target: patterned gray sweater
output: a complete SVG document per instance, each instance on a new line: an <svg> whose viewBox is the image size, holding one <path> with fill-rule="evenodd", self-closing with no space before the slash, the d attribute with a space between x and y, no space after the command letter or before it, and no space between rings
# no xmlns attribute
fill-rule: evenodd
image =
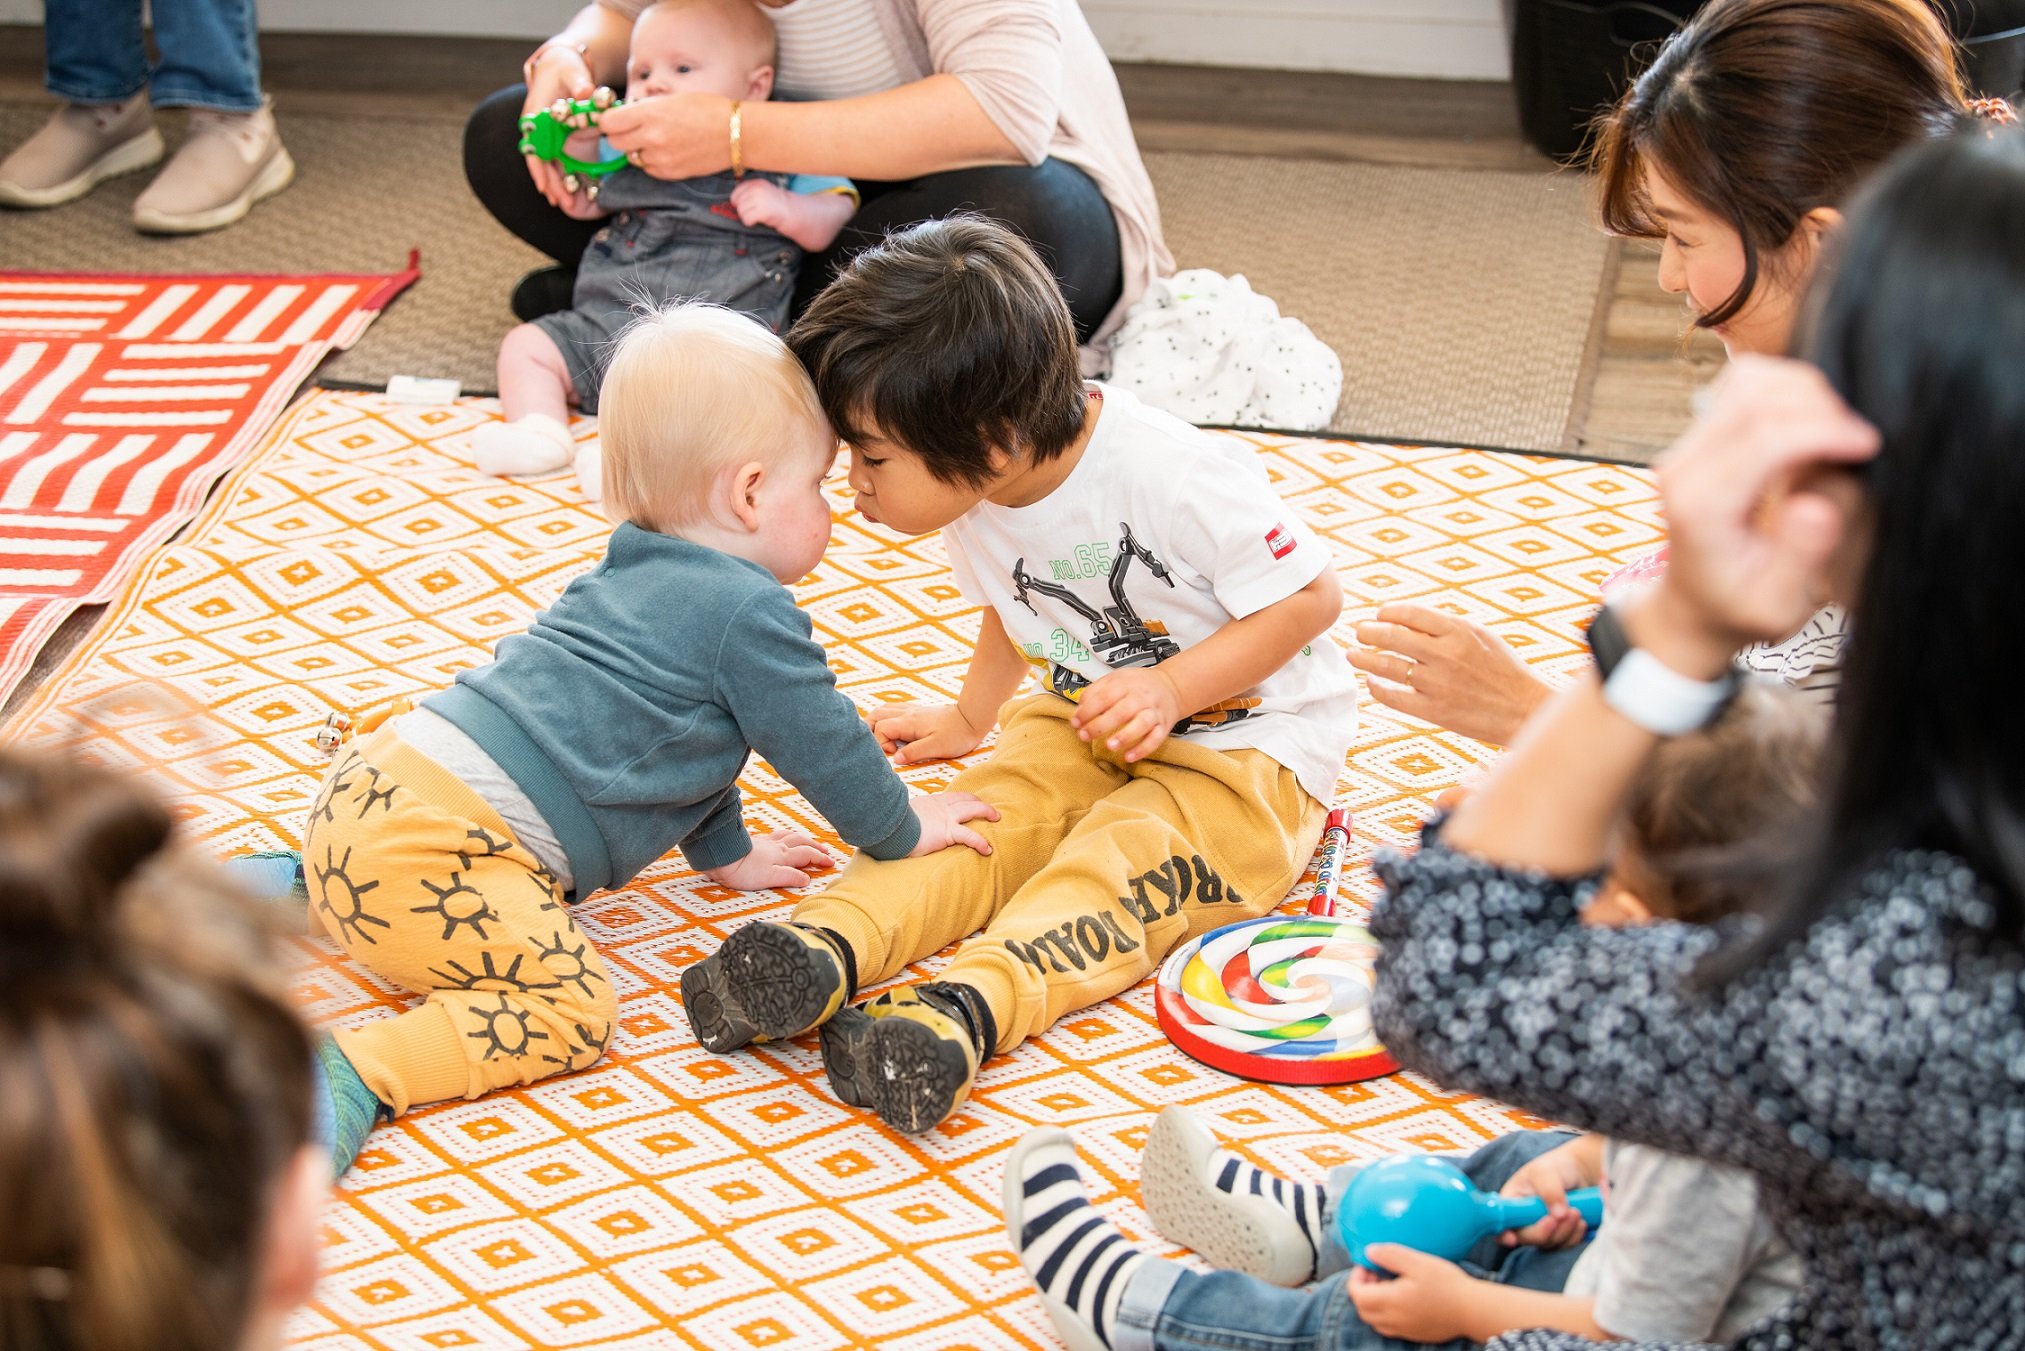
<svg viewBox="0 0 2025 1351"><path fill-rule="evenodd" d="M1377 866L1389 889L1371 923L1382 945L1374 1012L1378 1033L1398 1060L1452 1088L1474 1091L1613 1137L1737 1166L1756 1176L1766 1211L1809 1269L1801 1295L1738 1343L1749 1348L1992 1348L2025 1344L2025 953L1990 934L1995 912L1988 892L1959 858L1931 852L1894 853L1790 952L1711 994L1685 989L1685 979L1702 955L1738 932L1662 924L1614 931L1579 926L1576 909L1596 881L1502 870L1439 845L1433 832L1415 857L1385 856ZM1577 1336L1529 1331L1497 1340L1508 1351L1595 1347Z"/></svg>

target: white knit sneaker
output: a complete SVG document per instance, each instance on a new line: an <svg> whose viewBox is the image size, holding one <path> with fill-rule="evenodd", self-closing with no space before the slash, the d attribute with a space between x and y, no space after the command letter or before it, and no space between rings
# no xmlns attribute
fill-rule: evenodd
<svg viewBox="0 0 2025 1351"><path fill-rule="evenodd" d="M1266 1173L1219 1147L1215 1138L1181 1106L1169 1106L1157 1117L1141 1155L1141 1196L1150 1219L1160 1235L1194 1250L1217 1267L1237 1270L1279 1287L1295 1287L1313 1279L1325 1218L1325 1188L1318 1184L1295 1184Z"/></svg>
<svg viewBox="0 0 2025 1351"><path fill-rule="evenodd" d="M91 105L69 103L57 109L46 124L0 162L0 204L22 208L50 207L79 198L106 179L152 165L163 157L164 144L145 91L119 103Z"/></svg>
<svg viewBox="0 0 2025 1351"><path fill-rule="evenodd" d="M171 160L134 204L135 227L145 232L187 234L222 228L244 217L253 204L287 187L294 175L294 163L279 140L269 101L250 113L230 113L206 109L191 109L187 138Z"/></svg>

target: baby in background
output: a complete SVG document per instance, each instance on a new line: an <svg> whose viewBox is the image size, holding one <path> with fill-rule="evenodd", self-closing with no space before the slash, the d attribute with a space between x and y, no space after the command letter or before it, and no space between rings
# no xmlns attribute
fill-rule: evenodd
<svg viewBox="0 0 2025 1351"><path fill-rule="evenodd" d="M612 218L587 247L577 271L572 307L517 326L504 337L497 360L497 379L505 421L479 429L473 442L479 469L492 475L544 473L574 462L587 497L602 498L596 441L579 452L567 425L571 404L595 414L606 367L617 336L640 311L686 300L708 301L749 315L776 332L784 326L803 252L826 249L857 209L856 195L844 179L791 179L750 170L671 182L629 166L605 176L594 197L586 184L566 210L577 219ZM661 0L641 13L632 30L625 97L630 102L681 92L711 93L737 100L765 100L773 89L776 42L773 25L750 0ZM580 159L601 159L595 128L571 137L568 152Z"/></svg>
<svg viewBox="0 0 2025 1351"><path fill-rule="evenodd" d="M736 779L757 752L856 848L876 858L903 858L957 844L988 848L965 822L996 813L968 793L911 796L856 707L837 687L825 653L786 586L816 567L831 537L832 513L822 490L838 447L806 372L773 333L721 307L687 304L641 318L621 335L612 357L604 425L610 508L620 520L603 559L482 665L340 749L309 814L303 872L314 926L375 974L424 998L407 1012L341 1030L319 1044L320 1063L337 1116L333 1163L342 1174L378 1116L586 1068L603 1054L616 1018L616 994L599 954L570 913L577 899L627 882L676 845L691 866L721 885L749 890L801 885L830 859L813 838L787 829L750 837Z"/></svg>
<svg viewBox="0 0 2025 1351"><path fill-rule="evenodd" d="M1008 1229L1057 1329L1071 1348L1272 1348L1276 1351L1382 1351L1416 1345L1470 1346L1509 1331L1542 1328L1645 1342L1729 1342L1796 1292L1804 1269L1759 1208L1754 1179L1739 1170L1592 1134L1520 1131L1493 1140L1460 1162L1478 1188L1546 1199L1550 1217L1511 1235L1484 1240L1462 1265L1394 1245L1373 1244L1370 1254L1391 1276L1353 1267L1336 1231L1335 1209L1359 1165L1333 1170L1326 1184L1277 1178L1228 1153L1181 1107L1170 1107L1157 1118L1142 1156L1142 1197L1155 1229L1224 1269L1206 1275L1139 1251L1087 1203L1068 1133L1046 1128L1029 1133L1008 1160L1004 1191ZM1746 913L1763 883L1734 862L1748 843L1793 828L1815 804L1824 719L1819 708L1784 686L1753 682L1714 726L1661 745L1634 790L1609 871L1582 918L1592 924L1615 926L1667 921L1716 924ZM1564 1199L1570 1189L1605 1184L1605 1221L1592 1238Z"/></svg>

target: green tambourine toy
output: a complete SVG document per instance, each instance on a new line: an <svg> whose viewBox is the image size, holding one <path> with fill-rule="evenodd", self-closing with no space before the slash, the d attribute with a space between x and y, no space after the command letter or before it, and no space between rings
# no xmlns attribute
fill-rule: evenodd
<svg viewBox="0 0 2025 1351"><path fill-rule="evenodd" d="M621 104L610 88L601 86L587 99L558 99L550 107L519 117L519 153L559 164L566 172L565 186L574 193L584 178L595 180L627 165L627 159L622 155L599 161L584 161L566 153L565 144L572 134L596 126L598 114Z"/></svg>

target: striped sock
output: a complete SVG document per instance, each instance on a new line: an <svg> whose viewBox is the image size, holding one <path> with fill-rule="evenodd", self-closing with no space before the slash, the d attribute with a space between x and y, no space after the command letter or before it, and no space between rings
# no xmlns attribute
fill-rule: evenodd
<svg viewBox="0 0 2025 1351"><path fill-rule="evenodd" d="M1327 1191L1323 1184L1294 1182L1263 1171L1228 1151L1220 1149L1211 1158L1207 1172L1211 1184L1224 1193L1234 1195L1249 1194L1270 1200L1292 1216L1316 1253L1322 1252L1329 1224L1325 1211Z"/></svg>
<svg viewBox="0 0 2025 1351"><path fill-rule="evenodd" d="M1053 1128L1031 1131L1008 1160L1005 1188L1008 1227L1022 1262L1044 1297L1049 1312L1070 1345L1086 1344L1090 1336L1109 1348L1115 1315L1129 1279L1144 1264L1159 1260L1141 1252L1088 1202L1077 1165L1073 1140L1066 1132Z"/></svg>

